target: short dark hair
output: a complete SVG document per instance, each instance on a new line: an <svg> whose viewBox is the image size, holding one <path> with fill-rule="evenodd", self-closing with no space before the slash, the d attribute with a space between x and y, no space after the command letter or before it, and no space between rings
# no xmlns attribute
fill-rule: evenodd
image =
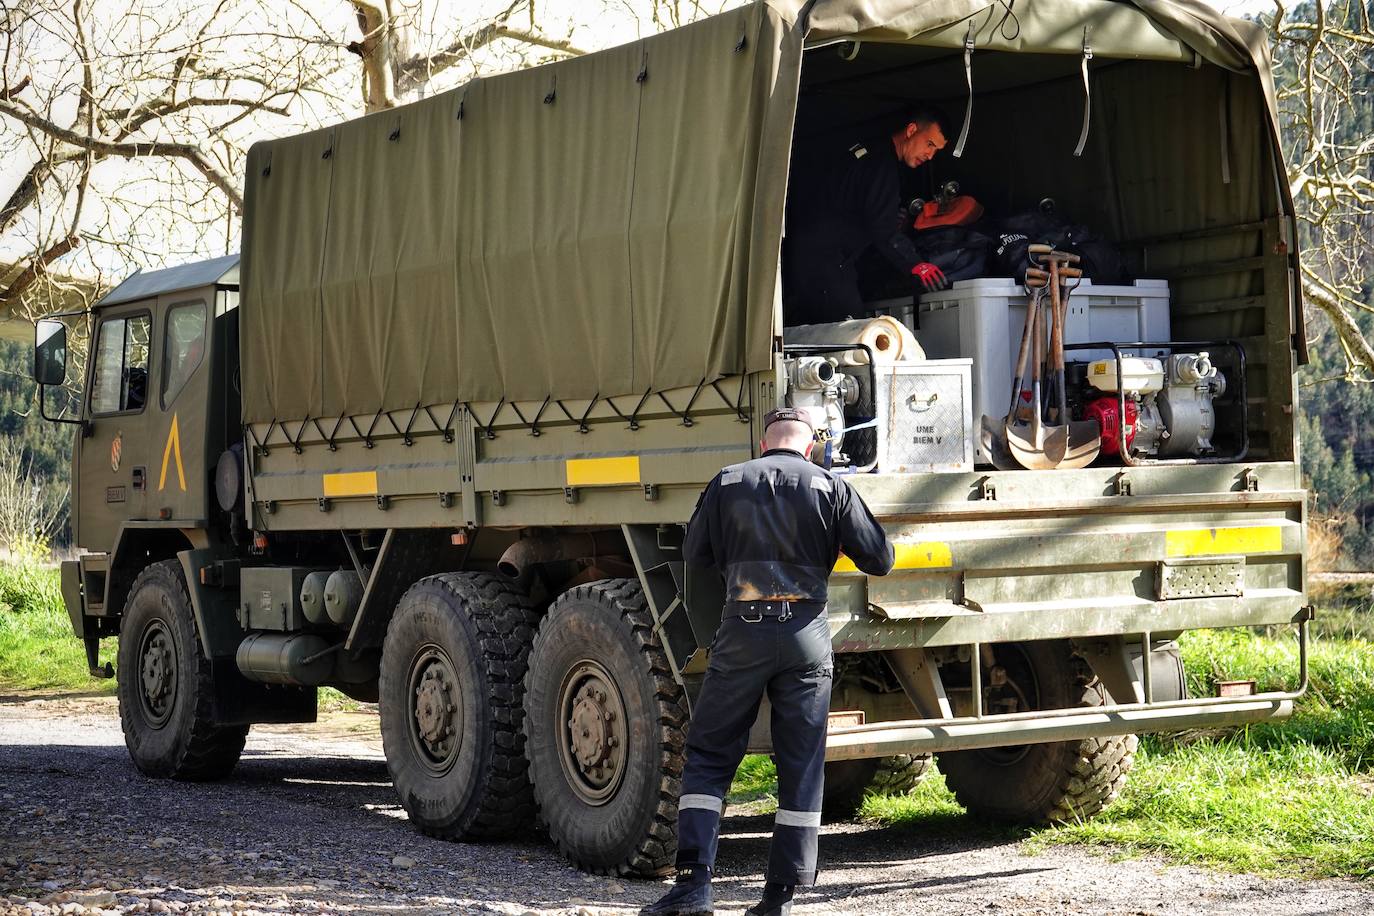
<svg viewBox="0 0 1374 916"><path fill-rule="evenodd" d="M903 130L909 124L916 124L919 129L934 124L938 125L942 133L949 139L950 133L950 122L943 112L933 106L925 105L915 105L905 108L893 121L891 127L893 133Z"/></svg>

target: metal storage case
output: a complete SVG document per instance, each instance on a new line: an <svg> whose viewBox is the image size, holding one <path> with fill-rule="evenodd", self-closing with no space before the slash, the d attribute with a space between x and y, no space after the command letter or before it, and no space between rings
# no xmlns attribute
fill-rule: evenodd
<svg viewBox="0 0 1374 916"><path fill-rule="evenodd" d="M875 394L878 452L878 471L884 473L967 472L973 469L974 449L970 359L945 359L880 366L876 370L877 390Z"/></svg>
<svg viewBox="0 0 1374 916"><path fill-rule="evenodd" d="M922 295L914 310L910 298L873 303L874 311L896 316L910 325L927 356L935 359L962 357L972 358L972 414L975 424L981 415L1000 417L1006 415L1017 348L1025 320L1027 292L1012 278L986 278L956 282L951 289ZM1129 286L1096 286L1086 279L1071 294L1065 330L1065 343L1103 341L1122 342L1170 339L1168 281L1142 279ZM1110 350L1072 351L1070 359L1080 361L1111 357ZM989 461L979 447L979 462Z"/></svg>

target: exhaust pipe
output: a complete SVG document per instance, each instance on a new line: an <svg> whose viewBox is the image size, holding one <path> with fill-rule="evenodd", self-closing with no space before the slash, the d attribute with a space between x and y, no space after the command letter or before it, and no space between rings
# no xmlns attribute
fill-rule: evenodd
<svg viewBox="0 0 1374 916"><path fill-rule="evenodd" d="M621 558L626 556L625 546L619 536L606 533L585 532L568 534L532 536L518 540L503 553L497 564L498 571L512 581L524 582L536 566L549 563L609 556Z"/></svg>

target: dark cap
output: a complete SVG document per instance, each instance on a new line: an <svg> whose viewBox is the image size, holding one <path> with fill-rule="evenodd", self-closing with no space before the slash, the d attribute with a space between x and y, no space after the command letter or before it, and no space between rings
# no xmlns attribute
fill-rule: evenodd
<svg viewBox="0 0 1374 916"><path fill-rule="evenodd" d="M766 414L764 418L764 431L776 422L787 421L793 421L803 423L814 432L814 426L807 410L797 408L783 407L774 409Z"/></svg>

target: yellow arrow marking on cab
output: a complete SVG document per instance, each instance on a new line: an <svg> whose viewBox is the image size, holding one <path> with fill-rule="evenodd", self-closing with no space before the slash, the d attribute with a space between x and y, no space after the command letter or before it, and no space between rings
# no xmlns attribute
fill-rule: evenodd
<svg viewBox="0 0 1374 916"><path fill-rule="evenodd" d="M169 460L174 454L179 487L184 493L187 489L185 480L183 463L180 448L179 430L177 413L174 413L163 455L158 487L159 493L165 488Z"/></svg>
<svg viewBox="0 0 1374 916"><path fill-rule="evenodd" d="M952 556L949 544L944 542L929 542L907 543L898 542L894 544L895 561L893 569L932 569L952 567ZM851 559L842 554L834 568L836 573L859 572Z"/></svg>

